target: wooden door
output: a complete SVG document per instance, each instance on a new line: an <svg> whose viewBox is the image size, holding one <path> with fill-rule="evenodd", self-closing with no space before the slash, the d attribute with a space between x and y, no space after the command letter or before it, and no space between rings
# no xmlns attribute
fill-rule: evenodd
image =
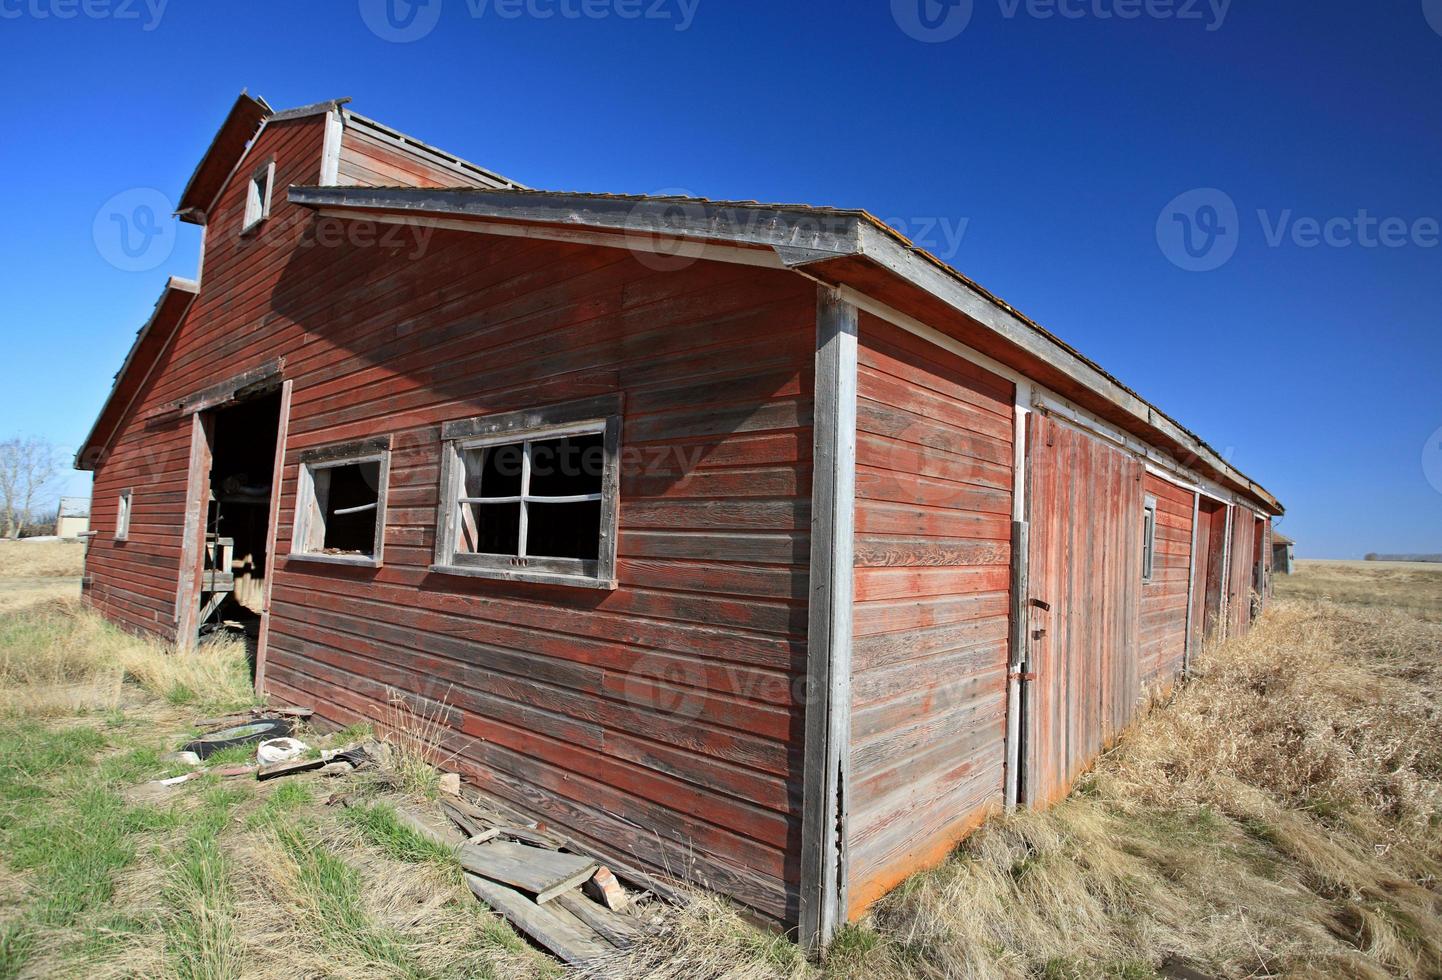
<svg viewBox="0 0 1442 980"><path fill-rule="evenodd" d="M1043 805L1064 795L1077 775L1096 758L1131 719L1141 694L1138 645L1142 580L1143 463L1135 457L1042 414L1034 412L1029 425L1030 535L1029 572L1030 682L1026 685L1024 799L1030 805Z"/></svg>

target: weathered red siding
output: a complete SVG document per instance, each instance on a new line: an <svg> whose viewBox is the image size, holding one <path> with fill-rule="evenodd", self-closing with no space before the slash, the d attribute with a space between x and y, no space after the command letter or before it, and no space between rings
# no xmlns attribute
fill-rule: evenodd
<svg viewBox="0 0 1442 980"><path fill-rule="evenodd" d="M1002 801L1014 433L1013 384L871 316L860 318L859 349L852 734L848 824L850 899L853 915L913 871L937 861L991 807Z"/></svg>
<svg viewBox="0 0 1442 980"><path fill-rule="evenodd" d="M310 703L335 722L380 717L392 688L447 703L456 766L488 789L541 813L560 828L648 865L705 882L778 919L795 917L802 714L795 695L805 656L815 293L809 282L789 274L708 263L655 272L627 252L448 232L359 237L342 228L311 236L316 221L278 196L263 236L237 239L243 187L235 185L212 214L201 294L97 478L97 524L103 528L123 485L137 490L130 545L96 543L91 600L116 619L165 635L172 631L190 432L189 418L148 427L137 419L214 382L281 355L294 386L272 602L266 686L282 698ZM441 422L615 391L625 397L617 590L610 592L466 579L431 573ZM394 435L384 568L359 570L288 559L300 451L361 436ZM315 181L323 132L318 118L268 127L253 153L276 153L278 188Z"/></svg>
<svg viewBox="0 0 1442 980"><path fill-rule="evenodd" d="M1145 493L1157 500L1155 547L1152 580L1142 587L1140 635L1140 675L1143 688L1169 687L1183 669L1186 652L1189 585L1190 581L1194 493L1148 472L1145 479Z"/></svg>
<svg viewBox="0 0 1442 980"><path fill-rule="evenodd" d="M1141 551L1144 466L1135 457L1043 414L1033 414L1029 433L1031 550L1029 563L1030 597L1047 605L1030 609L1031 642L1029 671L1036 676L1027 686L1029 730L1026 737L1028 802L1042 805L1064 796L1074 780L1134 717L1141 699L1139 635L1142 576Z"/></svg>
<svg viewBox="0 0 1442 980"><path fill-rule="evenodd" d="M1232 510L1232 520L1227 591L1227 609L1228 637L1236 637L1244 635L1250 630L1253 587L1253 570L1255 538L1255 513L1240 505L1233 505Z"/></svg>

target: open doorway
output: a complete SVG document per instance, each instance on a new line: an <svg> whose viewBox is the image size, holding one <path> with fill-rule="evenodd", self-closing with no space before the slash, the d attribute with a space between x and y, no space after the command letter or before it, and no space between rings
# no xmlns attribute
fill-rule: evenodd
<svg viewBox="0 0 1442 980"><path fill-rule="evenodd" d="M210 436L210 462L205 513L205 531L197 623L200 636L223 630L245 636L253 661L266 597L275 460L280 424L282 397L278 389L212 410L205 423Z"/></svg>
<svg viewBox="0 0 1442 980"><path fill-rule="evenodd" d="M1222 618L1223 586L1226 551L1226 505L1201 495L1198 501L1195 566L1197 579L1194 587L1192 617L1194 650L1217 638Z"/></svg>

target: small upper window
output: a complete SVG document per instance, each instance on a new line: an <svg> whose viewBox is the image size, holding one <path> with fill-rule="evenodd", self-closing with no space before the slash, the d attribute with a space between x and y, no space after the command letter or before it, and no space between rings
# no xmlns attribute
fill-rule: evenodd
<svg viewBox="0 0 1442 980"><path fill-rule="evenodd" d="M382 563L390 441L388 437L308 451L302 454L292 557L376 567Z"/></svg>
<svg viewBox="0 0 1442 980"><path fill-rule="evenodd" d="M491 578L614 588L620 419L618 398L610 397L531 411L447 423L443 432L442 485L436 552L436 570Z"/></svg>
<svg viewBox="0 0 1442 980"><path fill-rule="evenodd" d="M275 161L271 160L252 174L247 186L245 210L242 233L247 232L270 216L272 189L275 171Z"/></svg>
<svg viewBox="0 0 1442 980"><path fill-rule="evenodd" d="M117 518L115 529L115 540L123 541L128 539L131 513L132 490L127 489L120 492L118 502Z"/></svg>
<svg viewBox="0 0 1442 980"><path fill-rule="evenodd" d="M1157 501L1155 497L1146 497L1144 501L1143 520L1143 545L1142 562L1143 582L1148 583L1152 582L1155 563L1155 552Z"/></svg>

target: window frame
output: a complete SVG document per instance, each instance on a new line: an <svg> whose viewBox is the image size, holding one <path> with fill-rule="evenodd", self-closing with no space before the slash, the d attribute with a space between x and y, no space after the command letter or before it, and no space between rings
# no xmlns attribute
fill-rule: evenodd
<svg viewBox="0 0 1442 980"><path fill-rule="evenodd" d="M366 568L380 568L384 561L384 542L391 453L391 436L337 444L304 451L300 454L296 506L290 553L287 559ZM379 463L373 551L371 555L329 555L310 550L309 543L319 506L315 488L315 472L362 463Z"/></svg>
<svg viewBox="0 0 1442 980"><path fill-rule="evenodd" d="M114 540L123 542L128 540L133 507L133 488L127 488L120 491L118 495L118 504Z"/></svg>
<svg viewBox="0 0 1442 980"><path fill-rule="evenodd" d="M499 580L614 590L617 586L615 569L619 520L620 444L623 398L615 394L528 410L454 420L443 425L434 561L431 572ZM540 556L475 554L456 551L457 522L463 501L464 452L491 446L531 443L570 436L601 434L605 462L601 479L598 554L597 560ZM526 501L546 502L547 496L531 496L523 476L520 497L523 517L519 550L524 551Z"/></svg>
<svg viewBox="0 0 1442 980"><path fill-rule="evenodd" d="M246 184L246 195L241 234L249 233L270 217L276 165L272 157L250 174ZM252 201L251 194L258 181L263 181L264 190L257 202Z"/></svg>
<svg viewBox="0 0 1442 980"><path fill-rule="evenodd" d="M1143 535L1142 580L1143 584L1150 584L1154 580L1156 549L1157 514L1157 497L1148 494L1143 501Z"/></svg>

